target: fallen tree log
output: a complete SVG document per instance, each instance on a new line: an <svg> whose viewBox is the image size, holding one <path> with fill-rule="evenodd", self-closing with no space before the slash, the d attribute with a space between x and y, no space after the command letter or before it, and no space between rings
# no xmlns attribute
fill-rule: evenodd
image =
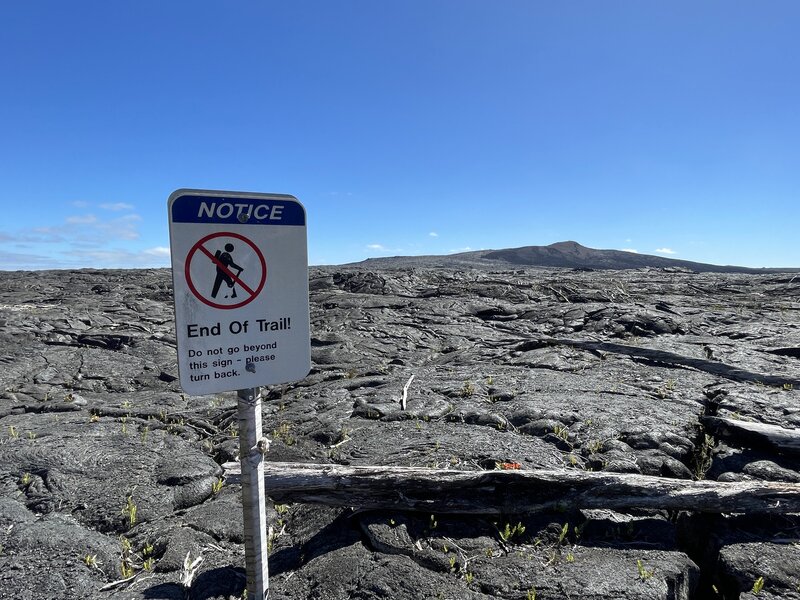
<svg viewBox="0 0 800 600"><path fill-rule="evenodd" d="M796 455L800 454L800 430L784 428L776 425L719 417L705 416L701 418L703 424L713 435L748 446L758 448L765 448L779 453Z"/></svg>
<svg viewBox="0 0 800 600"><path fill-rule="evenodd" d="M265 467L265 491L275 502L299 502L359 508L465 514L509 514L584 508L628 509L639 508L682 510L712 513L785 513L800 512L800 484L762 481L723 482L683 480L630 474L560 470L503 470L479 471L436 470L422 467L354 466L266 462ZM232 482L237 482L239 463L225 463L225 477Z"/></svg>

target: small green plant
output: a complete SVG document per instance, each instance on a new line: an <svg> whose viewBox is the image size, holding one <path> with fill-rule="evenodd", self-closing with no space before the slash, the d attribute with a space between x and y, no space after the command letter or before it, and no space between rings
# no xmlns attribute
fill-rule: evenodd
<svg viewBox="0 0 800 600"><path fill-rule="evenodd" d="M152 555L154 551L154 547L151 543L147 542L144 547L142 551L143 556L147 557Z"/></svg>
<svg viewBox="0 0 800 600"><path fill-rule="evenodd" d="M430 514L429 524L429 528L432 529L436 529L438 525L438 523L434 515Z"/></svg>
<svg viewBox="0 0 800 600"><path fill-rule="evenodd" d="M120 568L120 573L124 579L128 579L134 575L134 571L132 561L132 545L129 539L124 536L120 536L121 555Z"/></svg>
<svg viewBox="0 0 800 600"><path fill-rule="evenodd" d="M124 580L133 577L134 573L133 567L127 559L122 559L120 566L120 572Z"/></svg>
<svg viewBox="0 0 800 600"><path fill-rule="evenodd" d="M13 439L17 439L19 436L19 434L15 426L11 425L9 426L8 427L9 437Z"/></svg>
<svg viewBox="0 0 800 600"><path fill-rule="evenodd" d="M289 504L275 504L275 506L274 507L278 515L283 515L289 512Z"/></svg>
<svg viewBox="0 0 800 600"><path fill-rule="evenodd" d="M762 590L764 586L765 582L764 577L762 576L755 580L752 589L752 593L757 596Z"/></svg>
<svg viewBox="0 0 800 600"><path fill-rule="evenodd" d="M556 425L553 432L557 437L564 441L568 441L569 429L565 426L560 425Z"/></svg>
<svg viewBox="0 0 800 600"><path fill-rule="evenodd" d="M149 432L149 426L144 426L141 431L140 434L141 439L142 443L146 443L147 441L148 436Z"/></svg>
<svg viewBox="0 0 800 600"><path fill-rule="evenodd" d="M486 382L487 386L489 386L493 385L494 381L494 377L491 375L490 374L487 378Z"/></svg>
<svg viewBox="0 0 800 600"><path fill-rule="evenodd" d="M506 543L511 542L515 538L521 537L525 530L525 526L520 522L513 526L507 522L502 529L498 528L498 532L502 541Z"/></svg>
<svg viewBox="0 0 800 600"><path fill-rule="evenodd" d="M291 446L295 444L296 440L291 433L291 425L287 422L282 423L275 429L272 432L273 439L282 441L286 446Z"/></svg>
<svg viewBox="0 0 800 600"><path fill-rule="evenodd" d="M560 532L557 543L557 546L560 546L564 541L565 540L569 530L569 524L567 521L563 526Z"/></svg>
<svg viewBox="0 0 800 600"><path fill-rule="evenodd" d="M32 441L33 440L36 438L36 434L34 432L30 431L28 431L27 434L28 439Z"/></svg>
<svg viewBox="0 0 800 600"><path fill-rule="evenodd" d="M470 381L465 382L460 391L460 395L463 397L469 397L475 394L475 388L474 384Z"/></svg>
<svg viewBox="0 0 800 600"><path fill-rule="evenodd" d="M151 556L143 561L142 567L145 571L152 572L153 570L155 561Z"/></svg>
<svg viewBox="0 0 800 600"><path fill-rule="evenodd" d="M572 551L568 552L565 558L565 559L567 563L573 563L575 559L574 554Z"/></svg>
<svg viewBox="0 0 800 600"><path fill-rule="evenodd" d="M216 495L217 494L222 490L224 484L224 480L220 478L218 478L213 482L212 483L212 494Z"/></svg>
<svg viewBox="0 0 800 600"><path fill-rule="evenodd" d="M705 479L706 474L712 466L713 460L713 451L716 442L713 436L705 434L702 443L695 453L694 460L695 465L694 473L695 477L699 480Z"/></svg>
<svg viewBox="0 0 800 600"><path fill-rule="evenodd" d="M791 383L784 383L782 387L783 390L785 391L789 391L793 390L793 384Z"/></svg>
<svg viewBox="0 0 800 600"><path fill-rule="evenodd" d="M527 592L526 596L526 600L535 600L537 599L537 595L535 587L531 587Z"/></svg>
<svg viewBox="0 0 800 600"><path fill-rule="evenodd" d="M465 580L468 585L472 584L472 583L474 579L474 574L471 572L466 572L465 575Z"/></svg>
<svg viewBox="0 0 800 600"><path fill-rule="evenodd" d="M449 559L449 564L450 570L451 572L455 570L455 567L457 560L456 556L450 556Z"/></svg>
<svg viewBox="0 0 800 600"><path fill-rule="evenodd" d="M97 560L97 555L86 554L82 560L85 565L91 568L97 568L98 565Z"/></svg>
<svg viewBox="0 0 800 600"><path fill-rule="evenodd" d="M585 526L585 522L584 524L577 526L573 527L573 532L575 537L576 543L581 537L583 529Z"/></svg>
<svg viewBox="0 0 800 600"><path fill-rule="evenodd" d="M587 444L587 448L591 454L599 453L603 446L603 442L597 439L593 439Z"/></svg>
<svg viewBox="0 0 800 600"><path fill-rule="evenodd" d="M123 516L127 517L129 526L130 529L136 524L137 520L137 507L132 497L132 495L128 495L127 498L126 503L121 512Z"/></svg>
<svg viewBox="0 0 800 600"><path fill-rule="evenodd" d="M637 559L637 567L638 575L641 581L645 581L651 578L654 574L654 570L647 570L644 566L643 562L639 559Z"/></svg>

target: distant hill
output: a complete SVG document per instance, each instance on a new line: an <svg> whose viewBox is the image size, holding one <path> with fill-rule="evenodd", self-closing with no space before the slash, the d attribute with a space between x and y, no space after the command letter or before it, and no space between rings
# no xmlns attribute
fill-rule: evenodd
<svg viewBox="0 0 800 600"><path fill-rule="evenodd" d="M592 249L573 241L564 241L545 246L528 246L508 249L475 251L448 255L414 256L403 256L372 258L346 266L362 265L377 268L424 267L467 267L480 268L535 267L612 270L650 268L685 270L696 272L743 273L800 272L800 268L752 268L727 265L723 266L669 258L619 250Z"/></svg>

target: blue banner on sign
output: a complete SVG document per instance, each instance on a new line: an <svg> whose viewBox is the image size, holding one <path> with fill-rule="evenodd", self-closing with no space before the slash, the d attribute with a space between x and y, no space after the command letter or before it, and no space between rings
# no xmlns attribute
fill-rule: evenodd
<svg viewBox="0 0 800 600"><path fill-rule="evenodd" d="M305 211L300 203L291 199L270 199L192 195L181 195L172 202L172 223L186 223L280 225L306 226Z"/></svg>

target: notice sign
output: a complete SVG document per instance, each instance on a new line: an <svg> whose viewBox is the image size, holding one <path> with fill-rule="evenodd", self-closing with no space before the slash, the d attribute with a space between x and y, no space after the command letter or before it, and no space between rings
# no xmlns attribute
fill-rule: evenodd
<svg viewBox="0 0 800 600"><path fill-rule="evenodd" d="M285 195L189 190L178 190L171 195L168 202L180 384L185 391L194 395L244 389L299 380L306 376L310 368L310 338L308 300L308 266L305 210L296 198Z"/></svg>

